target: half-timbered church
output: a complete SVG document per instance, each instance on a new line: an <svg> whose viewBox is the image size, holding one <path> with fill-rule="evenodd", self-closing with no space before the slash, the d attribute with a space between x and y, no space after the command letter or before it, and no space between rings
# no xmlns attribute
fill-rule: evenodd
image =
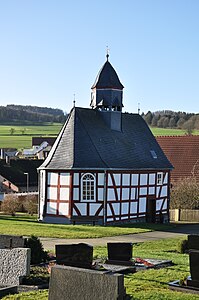
<svg viewBox="0 0 199 300"><path fill-rule="evenodd" d="M73 224L78 223L93 223L105 225L120 222L136 222L140 221L155 222L168 222L169 189L170 175L172 167L144 120L139 114L123 113L123 86L107 55L107 59L100 71L92 88L90 108L73 107L47 158L39 168L39 219L44 222Z"/></svg>

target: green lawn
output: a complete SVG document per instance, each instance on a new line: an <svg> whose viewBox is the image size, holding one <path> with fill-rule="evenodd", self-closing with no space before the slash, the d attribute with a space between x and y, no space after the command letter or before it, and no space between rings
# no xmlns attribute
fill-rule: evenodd
<svg viewBox="0 0 199 300"><path fill-rule="evenodd" d="M38 125L21 125L23 126L10 124L11 125L0 125L0 141L1 147L10 148L8 147L18 148L16 149L28 148L32 146L32 136L54 136L56 137L60 130L62 126L62 124L58 123L42 123ZM11 136L11 128L15 129L14 130L13 134Z"/></svg>
<svg viewBox="0 0 199 300"><path fill-rule="evenodd" d="M152 132L155 136L169 136L180 135L184 135L186 134L186 130L177 129L163 128L154 127L150 127L150 128ZM199 135L199 130L194 130L193 133L195 135Z"/></svg>
<svg viewBox="0 0 199 300"><path fill-rule="evenodd" d="M172 266L160 269L151 269L146 271L142 271L132 274L125 275L125 284L126 290L133 300L148 300L146 299L155 300L194 300L199 299L199 295L195 295L178 292L170 291L168 287L168 282L184 278L189 275L189 260L187 254L179 254L177 251L180 239L166 239L162 240L135 244L133 246L133 257L150 258L159 258L171 260L175 264ZM44 290L44 291L25 293L18 295L4 297L3 300L18 300L35 299L47 300L48 295L48 291ZM94 258L102 258L107 257L107 252L106 247L96 247L94 250Z"/></svg>
<svg viewBox="0 0 199 300"><path fill-rule="evenodd" d="M70 238L92 238L130 234L145 232L156 230L166 230L172 227L172 225L158 224L140 224L138 223L129 225L117 226L109 226L105 227L101 226L81 225L71 225L49 224L41 223L36 220L36 217L32 217L25 215L18 215L14 217L9 216L5 215L0 215L0 234L8 234L29 236L34 235L39 237Z"/></svg>

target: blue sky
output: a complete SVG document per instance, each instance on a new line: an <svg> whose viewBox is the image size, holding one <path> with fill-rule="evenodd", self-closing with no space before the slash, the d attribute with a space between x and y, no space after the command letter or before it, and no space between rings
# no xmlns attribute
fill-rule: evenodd
<svg viewBox="0 0 199 300"><path fill-rule="evenodd" d="M106 46L110 47L110 62L116 70L124 87L124 111L137 112L138 103L140 103L141 112L164 110L185 111L199 113L199 0L103 0L98 1L92 0L0 0L0 105L14 104L44 106L56 108L69 112L73 104L74 92L76 100L76 106L89 107L91 87L99 71L106 59Z"/></svg>

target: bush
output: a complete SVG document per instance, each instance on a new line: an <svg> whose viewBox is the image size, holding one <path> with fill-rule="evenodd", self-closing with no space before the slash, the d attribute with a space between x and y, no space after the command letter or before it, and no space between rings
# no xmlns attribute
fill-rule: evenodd
<svg viewBox="0 0 199 300"><path fill-rule="evenodd" d="M199 185L197 182L195 177L187 177L177 182L171 190L170 201L170 208L173 209L199 209Z"/></svg>
<svg viewBox="0 0 199 300"><path fill-rule="evenodd" d="M16 212L18 209L20 205L19 201L17 196L13 194L8 194L4 199L1 205L1 211L2 211L7 214L12 214L10 215L15 216Z"/></svg>
<svg viewBox="0 0 199 300"><path fill-rule="evenodd" d="M31 237L27 239L25 245L26 247L31 249L31 264L38 264L44 262L46 262L48 259L48 255L46 251L44 251L43 246L41 242L38 237L37 237L33 235Z"/></svg>
<svg viewBox="0 0 199 300"><path fill-rule="evenodd" d="M188 240L183 240L179 241L177 248L178 248L177 251L178 252L181 254L188 253L188 249L189 251L188 246Z"/></svg>
<svg viewBox="0 0 199 300"><path fill-rule="evenodd" d="M24 210L30 214L30 215L37 214L38 212L38 196L36 195L27 195L24 201L23 202L23 206Z"/></svg>

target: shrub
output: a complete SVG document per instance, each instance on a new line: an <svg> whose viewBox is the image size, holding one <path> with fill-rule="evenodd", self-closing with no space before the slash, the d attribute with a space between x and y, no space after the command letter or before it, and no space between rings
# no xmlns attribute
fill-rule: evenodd
<svg viewBox="0 0 199 300"><path fill-rule="evenodd" d="M19 201L17 196L13 194L8 194L4 199L1 205L1 209L4 213L8 214L12 214L10 215L15 216L16 212L18 209L20 205Z"/></svg>
<svg viewBox="0 0 199 300"><path fill-rule="evenodd" d="M188 249L189 251L188 246L188 240L183 240L179 241L179 242L177 246L177 251L182 254L187 253L188 253Z"/></svg>
<svg viewBox="0 0 199 300"><path fill-rule="evenodd" d="M46 262L48 258L48 255L46 251L44 251L43 246L41 242L38 237L37 237L33 235L31 237L27 239L25 245L26 247L31 249L31 264L38 264L42 262Z"/></svg>
<svg viewBox="0 0 199 300"><path fill-rule="evenodd" d="M173 209L199 209L199 185L197 182L195 177L187 177L177 182L171 190L170 204L170 208Z"/></svg>
<svg viewBox="0 0 199 300"><path fill-rule="evenodd" d="M27 195L24 201L23 202L23 206L24 210L28 212L31 215L38 213L38 196L36 195Z"/></svg>

